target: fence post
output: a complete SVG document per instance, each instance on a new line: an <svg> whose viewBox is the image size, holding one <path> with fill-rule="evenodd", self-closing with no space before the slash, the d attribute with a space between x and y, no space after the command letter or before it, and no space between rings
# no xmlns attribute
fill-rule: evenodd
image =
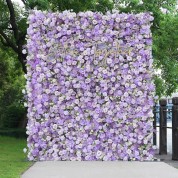
<svg viewBox="0 0 178 178"><path fill-rule="evenodd" d="M155 112L157 112L156 107L156 103L153 108L154 118L153 125L153 129L154 127L155 132L153 132L153 145L156 145L156 141L157 143L156 139L157 135L156 128L156 117L157 113Z"/></svg>
<svg viewBox="0 0 178 178"><path fill-rule="evenodd" d="M173 105L172 110L172 160L178 160L178 97L174 97L172 100Z"/></svg>
<svg viewBox="0 0 178 178"><path fill-rule="evenodd" d="M167 101L166 99L162 99L158 102L160 103L160 136L159 153L160 155L165 154L167 154L167 127L166 129L167 125Z"/></svg>

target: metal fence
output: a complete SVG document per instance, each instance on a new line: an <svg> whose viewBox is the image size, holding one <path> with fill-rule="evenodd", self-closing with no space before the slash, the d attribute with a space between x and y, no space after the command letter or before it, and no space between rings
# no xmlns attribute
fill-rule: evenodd
<svg viewBox="0 0 178 178"><path fill-rule="evenodd" d="M153 126L155 131L153 134L153 144L155 145L157 144L156 141L157 134L156 129L158 126L159 130L159 136L158 134L159 140L159 153L160 155L167 154L167 129L172 129L172 160L178 160L178 97L174 97L173 99L172 97L172 102L168 102L167 99L162 99L159 101L159 105L155 105L154 108L153 113L154 111L154 119ZM167 121L170 120L172 121L172 127L168 127L167 125Z"/></svg>

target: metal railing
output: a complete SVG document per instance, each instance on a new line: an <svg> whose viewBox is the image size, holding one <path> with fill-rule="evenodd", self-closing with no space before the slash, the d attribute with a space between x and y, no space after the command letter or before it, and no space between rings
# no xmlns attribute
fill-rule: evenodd
<svg viewBox="0 0 178 178"><path fill-rule="evenodd" d="M156 139L157 135L156 130L157 126L159 129L159 153L160 155L167 154L167 129L172 129L172 160L178 160L178 97L174 97L172 100L172 104L171 106L166 104L168 104L166 99L161 99L159 102L159 106L155 105L153 112L154 113L154 117L153 126L155 131L153 134L153 144L156 145ZM172 119L172 127L168 127L167 124L167 120L170 119ZM156 124L158 123L159 125ZM171 118L170 117L171 115Z"/></svg>

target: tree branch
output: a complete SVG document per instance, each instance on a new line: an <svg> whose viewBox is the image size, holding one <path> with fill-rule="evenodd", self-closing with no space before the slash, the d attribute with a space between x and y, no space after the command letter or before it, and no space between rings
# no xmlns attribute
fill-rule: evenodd
<svg viewBox="0 0 178 178"><path fill-rule="evenodd" d="M5 42L3 37L0 35L0 39L2 44L7 47L9 47L9 45Z"/></svg>
<svg viewBox="0 0 178 178"><path fill-rule="evenodd" d="M12 28L8 27L7 30L14 30Z"/></svg>
<svg viewBox="0 0 178 178"><path fill-rule="evenodd" d="M16 45L12 42L4 32L0 29L1 42L4 44L6 44L6 47L8 45L10 47L17 53L18 53L18 49ZM4 37L5 41L3 39Z"/></svg>
<svg viewBox="0 0 178 178"><path fill-rule="evenodd" d="M6 0L7 5L10 13L10 23L12 27L14 34L14 36L16 40L17 42L19 37L18 27L16 23L15 13L13 5L11 0Z"/></svg>
<svg viewBox="0 0 178 178"><path fill-rule="evenodd" d="M18 43L25 40L26 36L26 33L25 33L19 36L19 38Z"/></svg>

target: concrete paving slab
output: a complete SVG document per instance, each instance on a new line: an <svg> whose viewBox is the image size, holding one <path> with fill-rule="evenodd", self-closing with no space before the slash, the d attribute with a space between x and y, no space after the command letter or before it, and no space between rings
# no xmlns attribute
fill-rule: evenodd
<svg viewBox="0 0 178 178"><path fill-rule="evenodd" d="M177 168L178 170L178 161L176 161L172 160L172 154L168 153L167 155L161 155L157 154L154 156L158 159L156 160L159 160L168 164L172 166L173 167Z"/></svg>
<svg viewBox="0 0 178 178"><path fill-rule="evenodd" d="M85 161L81 162L57 161L48 161L46 162L37 162L22 175L22 178L178 178L178 169L174 168L163 162L127 162L123 161L111 162L99 162L101 161L89 162Z"/></svg>

